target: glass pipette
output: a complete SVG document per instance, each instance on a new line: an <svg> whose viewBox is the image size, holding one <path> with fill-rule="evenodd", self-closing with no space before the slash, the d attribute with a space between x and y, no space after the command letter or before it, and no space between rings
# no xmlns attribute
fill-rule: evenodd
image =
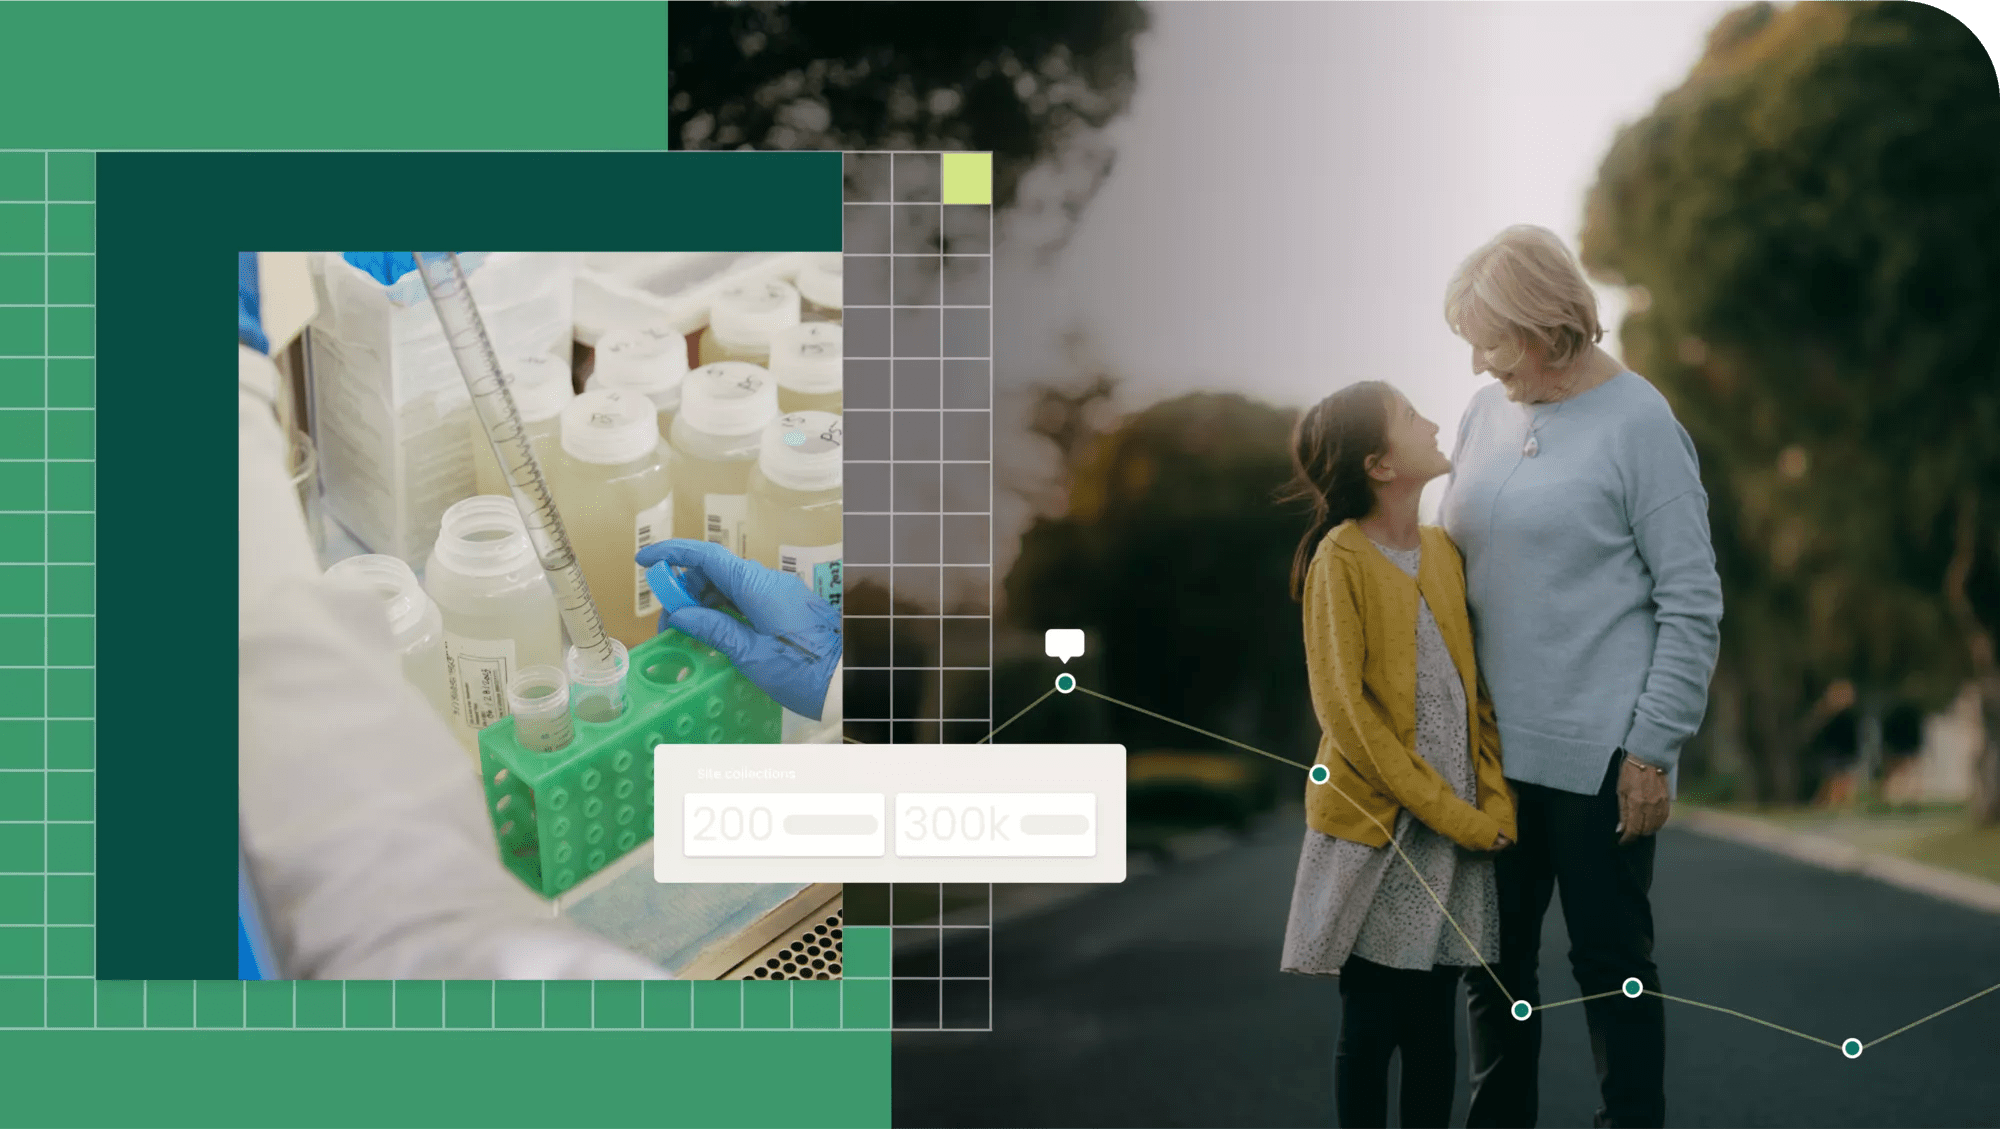
<svg viewBox="0 0 2000 1129"><path fill-rule="evenodd" d="M414 256L424 284L469 391L474 408L490 440L542 566L551 581L562 618L579 658L597 670L609 671L616 666L616 657L541 469L456 255L450 252L414 252Z"/></svg>

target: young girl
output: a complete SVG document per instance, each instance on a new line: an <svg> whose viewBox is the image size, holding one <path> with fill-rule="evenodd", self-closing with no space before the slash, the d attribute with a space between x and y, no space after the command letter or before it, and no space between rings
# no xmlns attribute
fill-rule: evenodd
<svg viewBox="0 0 2000 1129"><path fill-rule="evenodd" d="M1329 773L1325 783L1307 785L1307 820L1281 966L1286 972L1339 976L1343 1010L1335 1063L1335 1105L1343 1127L1386 1125L1388 1067L1393 1052L1402 1053L1401 1114L1404 1126L1445 1125L1455 1088L1454 1004L1460 972L1497 957L1499 920L1492 855L1515 835L1513 799L1503 776L1494 714L1476 672L1461 558L1441 528L1418 525L1418 500L1424 484L1451 469L1436 443L1438 429L1387 384L1367 381L1346 387L1305 412L1294 433L1292 496L1313 503L1315 522L1295 555L1290 583L1302 603L1313 705L1324 731L1315 762Z"/></svg>

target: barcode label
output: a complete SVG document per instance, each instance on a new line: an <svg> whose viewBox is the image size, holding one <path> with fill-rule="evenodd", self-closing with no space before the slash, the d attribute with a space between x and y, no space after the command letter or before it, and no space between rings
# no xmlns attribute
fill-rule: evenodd
<svg viewBox="0 0 2000 1129"><path fill-rule="evenodd" d="M738 556L747 556L744 525L747 508L747 495L705 494L704 499L704 536L707 541L719 544Z"/></svg>
<svg viewBox="0 0 2000 1129"><path fill-rule="evenodd" d="M780 570L799 576L807 588L836 607L840 606L842 543L836 542L829 545L815 546L797 546L781 544L779 548Z"/></svg>
<svg viewBox="0 0 2000 1129"><path fill-rule="evenodd" d="M508 714L506 688L515 664L515 644L513 640L486 640L465 638L446 631L443 646L452 716L459 725L475 733Z"/></svg>
<svg viewBox="0 0 2000 1129"><path fill-rule="evenodd" d="M672 497L670 495L654 506L639 512L635 520L636 548L642 549L670 534L672 525ZM636 584L635 595L635 615L644 616L657 614L659 606L656 596L646 580L644 570L635 565Z"/></svg>

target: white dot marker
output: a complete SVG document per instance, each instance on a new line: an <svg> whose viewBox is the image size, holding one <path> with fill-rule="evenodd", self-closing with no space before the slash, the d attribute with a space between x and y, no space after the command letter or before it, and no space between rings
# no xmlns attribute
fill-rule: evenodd
<svg viewBox="0 0 2000 1129"><path fill-rule="evenodd" d="M1861 1056L1864 1046L1859 1039L1849 1038L1843 1042L1841 1049L1845 1057L1851 1060L1857 1059Z"/></svg>
<svg viewBox="0 0 2000 1129"><path fill-rule="evenodd" d="M1622 986L1622 992L1629 998L1638 998L1644 991L1643 985L1638 977L1627 977Z"/></svg>
<svg viewBox="0 0 2000 1129"><path fill-rule="evenodd" d="M1517 1021L1525 1021L1531 1017L1533 1009L1531 1004L1523 999L1512 1004L1511 1013Z"/></svg>
<svg viewBox="0 0 2000 1129"><path fill-rule="evenodd" d="M1073 675L1066 673L1058 675L1055 681L1055 687L1060 693L1068 694L1076 688L1076 681Z"/></svg>
<svg viewBox="0 0 2000 1129"><path fill-rule="evenodd" d="M1313 765L1309 771L1309 779L1312 784L1319 785L1326 784L1330 778L1330 770L1324 765Z"/></svg>

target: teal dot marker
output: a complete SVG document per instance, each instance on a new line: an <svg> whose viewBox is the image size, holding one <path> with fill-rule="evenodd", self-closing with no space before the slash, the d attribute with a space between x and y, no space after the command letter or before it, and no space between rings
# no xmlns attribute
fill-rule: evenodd
<svg viewBox="0 0 2000 1129"><path fill-rule="evenodd" d="M1076 688L1076 679L1070 674L1064 673L1058 675L1055 681L1055 687L1060 693L1068 694Z"/></svg>
<svg viewBox="0 0 2000 1129"><path fill-rule="evenodd" d="M1520 1000L1512 1004L1511 1012L1516 1021L1526 1021L1532 1014L1532 1006L1528 1001Z"/></svg>
<svg viewBox="0 0 2000 1129"><path fill-rule="evenodd" d="M1849 1038L1843 1042L1841 1049L1845 1057L1851 1060L1857 1059L1861 1056L1864 1046L1861 1041L1855 1038Z"/></svg>
<svg viewBox="0 0 2000 1129"><path fill-rule="evenodd" d="M803 433L796 430L790 430L782 434L781 439L784 444L791 447L798 447L804 444L806 437Z"/></svg>
<svg viewBox="0 0 2000 1129"><path fill-rule="evenodd" d="M1316 785L1326 784L1330 778L1330 770L1324 765L1314 765L1309 771L1309 781Z"/></svg>
<svg viewBox="0 0 2000 1129"><path fill-rule="evenodd" d="M1636 977L1628 977L1623 983L1622 988L1623 994L1629 998L1638 998L1643 992L1643 983Z"/></svg>

